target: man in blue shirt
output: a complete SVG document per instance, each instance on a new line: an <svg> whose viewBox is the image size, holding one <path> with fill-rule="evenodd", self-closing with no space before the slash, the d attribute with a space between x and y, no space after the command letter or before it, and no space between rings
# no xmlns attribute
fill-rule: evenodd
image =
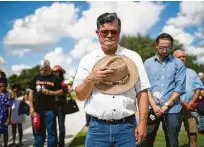
<svg viewBox="0 0 204 147"><path fill-rule="evenodd" d="M189 68L186 68L186 93L181 96L182 111L181 112L181 125L183 121L184 123L185 129L187 132L189 140L190 146L191 147L197 147L197 142L196 144L197 138L197 114L196 112L192 112L193 110L191 106L198 98L200 96L201 90L202 88L203 90L203 85L199 77L195 71ZM182 50L177 50L174 52L174 56L175 56L181 60L184 64L186 63L186 59L185 52Z"/></svg>
<svg viewBox="0 0 204 147"><path fill-rule="evenodd" d="M179 122L180 118L180 114L181 106L180 97L185 91L185 81L186 73L185 66L179 59L169 54L173 46L173 39L170 35L166 33L162 33L157 37L156 42L157 54L154 56L146 60L144 65L150 81L151 87L148 92L150 104L153 110L159 119L156 123L153 129L151 128L152 132L148 131L147 137L143 144L144 147L153 147L153 146L157 131L159 127L160 121L162 121L164 133L165 133L166 147L178 147L178 135L180 124Z"/></svg>

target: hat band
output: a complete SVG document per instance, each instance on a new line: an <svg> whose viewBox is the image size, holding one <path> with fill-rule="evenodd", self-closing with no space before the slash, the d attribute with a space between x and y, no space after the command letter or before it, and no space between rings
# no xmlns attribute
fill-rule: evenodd
<svg viewBox="0 0 204 147"><path fill-rule="evenodd" d="M125 84L125 83L128 79L130 75L128 74L126 77L121 80L117 81L110 82L106 81L100 81L102 82L109 85L120 85Z"/></svg>

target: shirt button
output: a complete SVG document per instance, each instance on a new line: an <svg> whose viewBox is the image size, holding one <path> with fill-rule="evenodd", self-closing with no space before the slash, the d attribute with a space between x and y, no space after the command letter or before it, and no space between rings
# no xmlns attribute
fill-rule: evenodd
<svg viewBox="0 0 204 147"><path fill-rule="evenodd" d="M116 111L114 108L113 111Z"/></svg>
<svg viewBox="0 0 204 147"><path fill-rule="evenodd" d="M165 68L161 69L164 70L164 69Z"/></svg>
<svg viewBox="0 0 204 147"><path fill-rule="evenodd" d="M161 84L162 88L164 85L165 84Z"/></svg>
<svg viewBox="0 0 204 147"><path fill-rule="evenodd" d="M112 97L115 98L115 96Z"/></svg>

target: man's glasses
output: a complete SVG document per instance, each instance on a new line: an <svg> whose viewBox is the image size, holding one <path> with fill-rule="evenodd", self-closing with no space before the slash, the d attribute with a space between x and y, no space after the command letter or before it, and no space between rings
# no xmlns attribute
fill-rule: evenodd
<svg viewBox="0 0 204 147"><path fill-rule="evenodd" d="M103 37L107 37L109 34L110 32L111 36L115 36L114 37L119 35L119 31L117 30L102 30L98 32L100 33L99 34Z"/></svg>
<svg viewBox="0 0 204 147"><path fill-rule="evenodd" d="M170 51L172 49L168 47L159 47L159 50L164 51L165 50Z"/></svg>

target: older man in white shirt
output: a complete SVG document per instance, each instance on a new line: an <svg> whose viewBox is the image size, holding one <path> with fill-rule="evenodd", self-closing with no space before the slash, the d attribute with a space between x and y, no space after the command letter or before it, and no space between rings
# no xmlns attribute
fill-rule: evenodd
<svg viewBox="0 0 204 147"><path fill-rule="evenodd" d="M112 144L116 147L135 147L145 139L146 135L146 128L148 109L148 97L147 90L150 86L143 64L141 57L137 53L122 47L118 44L119 42L121 26L121 22L116 13L104 13L97 18L97 29L96 33L99 39L101 45L101 49L94 51L83 58L80 62L75 78L73 87L75 90L79 100L85 100L85 112L91 116L88 133L86 139L86 147L110 147ZM139 123L136 123L135 115L136 109L136 98L138 98L139 106ZM122 80L114 81L119 76L125 72L126 68L125 66L128 66L129 72ZM109 61L104 67L98 64ZM109 63L119 67L118 69L115 68L108 65ZM116 73L119 68L124 69L120 72ZM108 78L110 81L107 81ZM112 80L111 82L110 76Z"/></svg>

